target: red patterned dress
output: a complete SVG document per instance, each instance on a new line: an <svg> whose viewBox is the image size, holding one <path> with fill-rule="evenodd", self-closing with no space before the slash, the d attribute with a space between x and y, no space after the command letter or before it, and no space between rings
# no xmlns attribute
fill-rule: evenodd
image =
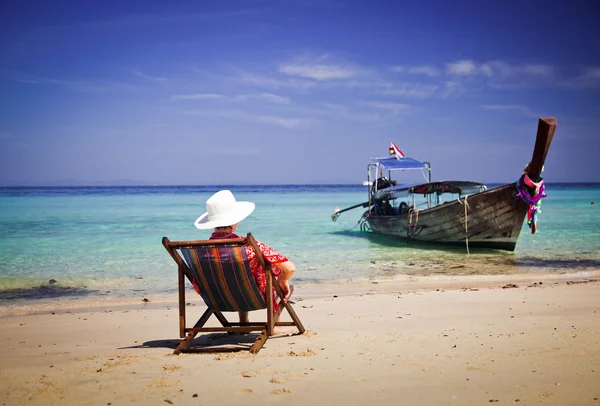
<svg viewBox="0 0 600 406"><path fill-rule="evenodd" d="M266 274L260 263L256 257L254 250L250 245L245 247L252 273L260 291L265 299L266 301ZM273 264L288 261L288 258L279 253L271 247L259 241L256 241L259 248L263 255L265 260L272 264L272 270L274 275L277 277L281 274L281 270ZM215 232L211 235L210 239L243 238L233 233ZM279 307L276 300L274 300L274 311L277 311Z"/></svg>

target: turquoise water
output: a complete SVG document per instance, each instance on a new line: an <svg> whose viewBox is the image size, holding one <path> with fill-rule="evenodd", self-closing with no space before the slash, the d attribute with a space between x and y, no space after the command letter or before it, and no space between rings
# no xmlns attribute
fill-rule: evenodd
<svg viewBox="0 0 600 406"><path fill-rule="evenodd" d="M238 234L249 232L290 258L297 266L296 280L307 282L338 279L364 279L379 280L426 277L536 273L567 273L596 271L600 269L600 184L547 184L539 222L539 231L533 236L525 224L515 252L470 249L471 254L467 256L465 247L438 247L409 244L359 231L357 223L364 210L360 208L342 214L335 223L330 220L335 206L344 208L367 200L366 187L358 185L152 187L0 188L0 304L33 299L93 295L126 296L176 292L176 266L161 244L162 237L167 236L172 240L207 239L211 232L197 230L192 223L205 209L204 203L215 191L225 188L232 190L238 199L256 202L256 211L238 226Z"/></svg>

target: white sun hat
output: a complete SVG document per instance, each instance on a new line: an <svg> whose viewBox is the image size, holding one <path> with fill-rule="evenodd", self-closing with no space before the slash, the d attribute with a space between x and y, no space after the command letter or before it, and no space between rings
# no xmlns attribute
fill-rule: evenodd
<svg viewBox="0 0 600 406"><path fill-rule="evenodd" d="M255 204L251 202L237 201L230 190L221 190L209 198L206 202L206 206L207 212L201 215L194 223L195 227L199 229L207 229L232 225L240 222L253 212L255 208Z"/></svg>

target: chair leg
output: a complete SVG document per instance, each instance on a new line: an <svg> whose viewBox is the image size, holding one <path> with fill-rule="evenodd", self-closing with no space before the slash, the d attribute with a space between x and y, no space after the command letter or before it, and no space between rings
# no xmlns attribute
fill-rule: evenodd
<svg viewBox="0 0 600 406"><path fill-rule="evenodd" d="M281 312L283 307L287 310L290 316L298 329L300 334L303 334L305 331L305 329L290 303L282 300L280 303L279 311ZM278 284L274 284L274 288L277 293L283 298L283 292L281 288Z"/></svg>
<svg viewBox="0 0 600 406"><path fill-rule="evenodd" d="M273 314L272 321L272 325L268 326L270 327L268 331L269 335L274 335L274 330L277 325L278 325L279 321L283 308L283 304L280 304L278 311Z"/></svg>
<svg viewBox="0 0 600 406"><path fill-rule="evenodd" d="M199 332L188 332L188 333L179 345L174 352L175 355L179 355L183 351L188 348L191 343L198 333ZM210 317L215 311L211 308L207 308L206 310L194 326L194 328L199 328L203 327Z"/></svg>
<svg viewBox="0 0 600 406"><path fill-rule="evenodd" d="M183 351L189 347L189 346L198 333L196 332L189 332L188 334L175 350L173 354L178 355Z"/></svg>
<svg viewBox="0 0 600 406"><path fill-rule="evenodd" d="M222 312L216 309L213 309L214 313L216 317L222 325L223 327L227 327L231 326L230 322L228 321L222 313Z"/></svg>
<svg viewBox="0 0 600 406"><path fill-rule="evenodd" d="M268 332L265 330L263 330L250 349L250 353L255 354L257 354L263 346L268 338Z"/></svg>
<svg viewBox="0 0 600 406"><path fill-rule="evenodd" d="M306 331L303 325L295 312L293 308L290 304L286 302L286 303L283 304L286 309L290 315L290 316L298 329L300 334L302 334Z"/></svg>
<svg viewBox="0 0 600 406"><path fill-rule="evenodd" d="M199 320L198 320L194 326L194 328L199 328L203 327L210 317L214 312L214 310L210 308L208 308L203 314Z"/></svg>

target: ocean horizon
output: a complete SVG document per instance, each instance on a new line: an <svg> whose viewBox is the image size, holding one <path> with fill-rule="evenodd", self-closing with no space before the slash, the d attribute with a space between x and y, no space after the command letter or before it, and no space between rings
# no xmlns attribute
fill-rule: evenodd
<svg viewBox="0 0 600 406"><path fill-rule="evenodd" d="M245 183L238 184L234 183L216 184L207 184L185 183L181 184L173 183L161 183L131 180L126 179L122 180L100 181L61 181L35 182L27 184L11 183L0 184L0 188L68 188L91 187L179 187L211 187L215 188L230 187L244 187L253 186L270 187L293 186L364 186L362 182L367 181L365 176L365 180L356 182L321 182L295 183ZM547 182L544 184L557 186L564 185L600 185L600 181L592 181L582 182L578 181L566 182ZM489 182L481 181L490 188L495 187L511 182Z"/></svg>

